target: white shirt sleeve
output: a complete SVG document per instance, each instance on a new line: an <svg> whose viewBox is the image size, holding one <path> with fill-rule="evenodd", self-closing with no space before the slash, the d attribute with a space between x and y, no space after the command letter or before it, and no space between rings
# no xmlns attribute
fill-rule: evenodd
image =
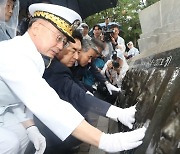
<svg viewBox="0 0 180 154"><path fill-rule="evenodd" d="M112 61L110 60L108 60L105 64L102 70L101 69L101 74L105 76L105 72L107 68L107 64Z"/></svg>
<svg viewBox="0 0 180 154"><path fill-rule="evenodd" d="M126 49L125 42L123 38L119 36L118 35L117 43L119 44L117 45L121 47L121 52L124 53ZM118 48L117 47L117 49L118 49Z"/></svg>

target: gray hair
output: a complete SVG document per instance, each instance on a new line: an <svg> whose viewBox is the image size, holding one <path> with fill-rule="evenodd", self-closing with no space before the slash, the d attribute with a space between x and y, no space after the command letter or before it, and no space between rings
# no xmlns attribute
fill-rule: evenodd
<svg viewBox="0 0 180 154"><path fill-rule="evenodd" d="M82 42L82 48L83 52L87 52L89 49L93 49L96 53L99 53L98 50L97 46L90 40L88 39L83 39Z"/></svg>
<svg viewBox="0 0 180 154"><path fill-rule="evenodd" d="M92 38L91 40L99 49L100 47L102 51L103 50L105 49L105 44L100 40L96 38Z"/></svg>

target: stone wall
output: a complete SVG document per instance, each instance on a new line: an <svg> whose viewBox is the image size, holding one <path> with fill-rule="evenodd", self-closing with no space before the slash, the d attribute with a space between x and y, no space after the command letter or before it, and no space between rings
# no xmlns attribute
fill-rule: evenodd
<svg viewBox="0 0 180 154"><path fill-rule="evenodd" d="M140 21L142 30L142 33L138 42L141 53L146 52L151 52L151 48L153 51L155 47L160 52L164 52L164 48L162 51L163 46L167 43L175 38L175 39L180 36L180 8L179 10L180 5L180 1L178 0L162 0L158 2L141 11L139 14ZM170 48L173 49L173 45L170 45ZM180 47L177 43L175 47Z"/></svg>
<svg viewBox="0 0 180 154"><path fill-rule="evenodd" d="M141 21L142 33L140 37L139 44L141 54L138 56L133 58L130 63L130 68L123 81L122 87L123 91L119 96L117 103L121 108L129 107L137 103L136 121L133 128L134 129L144 126L148 128L142 145L135 149L129 151L119 152L126 154L180 154L180 8L180 0L162 0L140 12L139 16ZM119 131L129 131L129 129L119 123Z"/></svg>
<svg viewBox="0 0 180 154"><path fill-rule="evenodd" d="M117 105L123 108L129 107L137 103L136 121L134 125L134 129L139 128L143 126L149 126L148 128L142 145L136 149L125 153L128 154L179 154L180 152L180 48L176 48L165 52L156 54L139 59L135 61L126 75L123 82L123 94L120 95L118 101ZM119 131L129 131L129 129L123 125L119 125Z"/></svg>

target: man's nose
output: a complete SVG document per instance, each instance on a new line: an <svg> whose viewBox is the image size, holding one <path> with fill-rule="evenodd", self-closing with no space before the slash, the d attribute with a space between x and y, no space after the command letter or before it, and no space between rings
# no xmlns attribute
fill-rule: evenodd
<svg viewBox="0 0 180 154"><path fill-rule="evenodd" d="M64 48L64 45L63 40L62 42L58 42L57 44L57 48L58 47L60 51Z"/></svg>
<svg viewBox="0 0 180 154"><path fill-rule="evenodd" d="M78 53L79 52L75 52L73 57L75 57L73 58L77 60L79 56Z"/></svg>
<svg viewBox="0 0 180 154"><path fill-rule="evenodd" d="M88 63L91 63L92 60L91 57L88 61Z"/></svg>
<svg viewBox="0 0 180 154"><path fill-rule="evenodd" d="M9 9L9 13L12 13L13 11L13 7L10 7Z"/></svg>

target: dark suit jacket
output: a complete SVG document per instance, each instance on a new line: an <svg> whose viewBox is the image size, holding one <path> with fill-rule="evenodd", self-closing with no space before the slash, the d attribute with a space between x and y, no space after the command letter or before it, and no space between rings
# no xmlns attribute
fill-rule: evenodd
<svg viewBox="0 0 180 154"><path fill-rule="evenodd" d="M86 119L88 121L87 117L86 116L86 112L89 111L96 113L100 115L105 116L107 111L109 108L111 104L110 104L95 97L87 94L85 90L81 88L78 84L79 84L78 80L75 80L70 69L56 59L54 59L51 63L51 65L46 69L43 77L55 91L56 91L60 98L72 104ZM51 151L52 149L61 153L65 153L64 150L70 149L74 146L79 145L81 142L76 139L72 136L70 135L66 140L62 142L56 135L38 119L35 116L34 120L40 131L46 139L47 146L46 148L46 152ZM72 119L74 118L73 116ZM48 152L51 153L53 152Z"/></svg>
<svg viewBox="0 0 180 154"><path fill-rule="evenodd" d="M92 61L91 63L83 67L79 66L80 65L72 67L71 70L74 76L80 80L84 77L82 76L85 76L87 70L89 70L94 76L96 80L102 84L104 84L107 80L98 70L94 64Z"/></svg>
<svg viewBox="0 0 180 154"><path fill-rule="evenodd" d="M85 93L87 92L78 85L78 81L74 78L72 73L70 69L56 59L54 59L51 64L49 68L46 69L43 77L56 92L57 92L61 99L62 99L70 103L84 116L84 114L88 111L90 111L102 116L105 116L111 104L108 103L95 97Z"/></svg>

